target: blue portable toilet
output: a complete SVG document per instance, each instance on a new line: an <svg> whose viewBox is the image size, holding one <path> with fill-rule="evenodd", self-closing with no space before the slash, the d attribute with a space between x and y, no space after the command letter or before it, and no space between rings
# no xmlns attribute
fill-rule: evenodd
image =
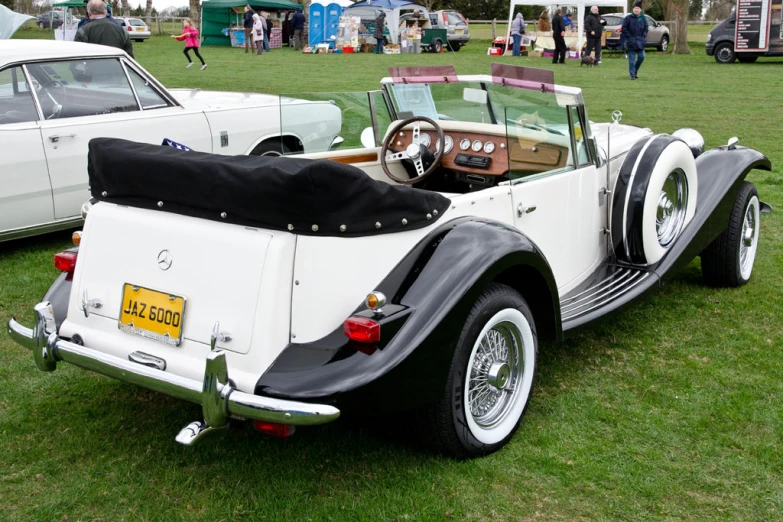
<svg viewBox="0 0 783 522"><path fill-rule="evenodd" d="M309 14L309 26L308 43L310 46L314 46L325 41L325 19L325 6L314 3L310 5Z"/></svg>
<svg viewBox="0 0 783 522"><path fill-rule="evenodd" d="M325 33L324 37L326 41L332 42L336 40L338 32L340 18L342 13L342 7L336 3L331 3L326 6L325 25Z"/></svg>

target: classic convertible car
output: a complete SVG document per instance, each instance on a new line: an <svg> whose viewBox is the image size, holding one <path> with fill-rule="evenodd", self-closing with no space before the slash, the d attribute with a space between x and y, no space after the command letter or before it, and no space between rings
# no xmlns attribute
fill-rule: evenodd
<svg viewBox="0 0 783 522"><path fill-rule="evenodd" d="M228 425L229 418L253 420L257 429L287 437L295 427L329 422L345 413L400 412L415 416L437 449L460 458L486 454L505 446L517 429L532 395L539 339L557 340L618 309L660 283L661 278L700 255L705 280L712 285L739 286L750 280L758 243L760 214L769 209L745 177L751 169L771 169L767 157L730 139L728 144L702 153L702 136L688 128L669 136L618 123L591 124L579 89L554 84L552 72L494 64L490 75L457 76L452 67L393 68L379 91L357 95L328 95L348 115L340 132L354 148L274 158L224 157L114 139L95 139L90 142L89 171L92 196L78 249L58 254L54 262L64 272L35 310L32 329L11 319L8 330L15 341L32 349L37 367L50 372L62 361L203 405L203 419L184 427L175 439L188 445Z"/></svg>
<svg viewBox="0 0 783 522"><path fill-rule="evenodd" d="M136 62L120 50L108 46L58 41L0 40L0 241L76 226L81 223L80 207L89 196L87 188L87 152L89 140L95 137L120 137L159 145L167 139L199 151L223 154L280 154L286 151L320 150L331 145L340 127L341 112L330 103L316 111L297 103L296 123L288 125L285 134L281 134L279 97L260 94L215 92L187 89L167 90Z"/></svg>

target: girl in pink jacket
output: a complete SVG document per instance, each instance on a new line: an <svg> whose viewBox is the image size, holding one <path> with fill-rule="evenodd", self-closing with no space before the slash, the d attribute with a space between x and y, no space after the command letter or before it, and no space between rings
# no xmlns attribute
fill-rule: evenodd
<svg viewBox="0 0 783 522"><path fill-rule="evenodd" d="M194 27L192 21L188 18L183 19L183 33L179 35L172 35L171 37L176 39L179 41L185 41L186 46L183 52L188 60L187 68L191 67L193 64L188 51L193 50L196 56L201 61L202 65L201 70L204 70L207 66L204 60L199 53L199 41L198 30Z"/></svg>

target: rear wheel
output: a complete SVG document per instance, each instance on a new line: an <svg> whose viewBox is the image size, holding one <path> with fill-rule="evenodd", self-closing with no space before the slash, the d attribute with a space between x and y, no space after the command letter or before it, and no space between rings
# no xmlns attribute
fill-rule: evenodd
<svg viewBox="0 0 783 522"><path fill-rule="evenodd" d="M441 41L440 40L436 40L431 44L430 48L431 52L436 53L441 53L443 50L443 45Z"/></svg>
<svg viewBox="0 0 783 522"><path fill-rule="evenodd" d="M706 283L713 286L734 287L746 284L751 276L758 244L759 234L760 203L755 186L749 182L744 182L737 193L730 217L728 226L701 254L702 273Z"/></svg>
<svg viewBox="0 0 783 522"><path fill-rule="evenodd" d="M736 54L734 51L734 46L733 42L722 42L715 47L714 54L715 60L719 63L728 64L734 62L736 58Z"/></svg>
<svg viewBox="0 0 783 522"><path fill-rule="evenodd" d="M668 50L669 38L669 37L665 35L663 36L662 36L661 40L657 48L659 50L657 51L665 52Z"/></svg>
<svg viewBox="0 0 783 522"><path fill-rule="evenodd" d="M263 142L256 146L251 153L251 155L258 156L282 156L291 152L289 148L280 140L276 139L272 139Z"/></svg>
<svg viewBox="0 0 783 522"><path fill-rule="evenodd" d="M36 23L38 24L36 25L40 28L38 29L43 29L44 27L44 23L40 21Z"/></svg>
<svg viewBox="0 0 783 522"><path fill-rule="evenodd" d="M430 430L429 439L441 451L460 458L489 454L503 447L511 438L518 427L530 399L533 386L537 351L537 336L531 311L520 294L509 286L492 283L476 300L459 337L443 396L423 417Z"/></svg>

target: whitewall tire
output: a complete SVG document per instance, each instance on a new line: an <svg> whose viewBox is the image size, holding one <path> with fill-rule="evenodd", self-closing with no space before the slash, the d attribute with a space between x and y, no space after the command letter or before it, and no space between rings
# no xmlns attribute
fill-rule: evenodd
<svg viewBox="0 0 783 522"><path fill-rule="evenodd" d="M458 339L443 397L423 417L429 425L429 442L445 453L461 458L485 455L503 447L517 430L531 397L536 369L537 337L531 311L520 294L509 286L492 283L482 293L473 305Z"/></svg>
<svg viewBox="0 0 783 522"><path fill-rule="evenodd" d="M619 260L640 265L652 265L661 260L692 219L696 209L698 183L694 157L688 145L677 138L667 135L656 135L633 146L626 157L620 171L614 192L612 212L612 237L616 255Z"/></svg>

